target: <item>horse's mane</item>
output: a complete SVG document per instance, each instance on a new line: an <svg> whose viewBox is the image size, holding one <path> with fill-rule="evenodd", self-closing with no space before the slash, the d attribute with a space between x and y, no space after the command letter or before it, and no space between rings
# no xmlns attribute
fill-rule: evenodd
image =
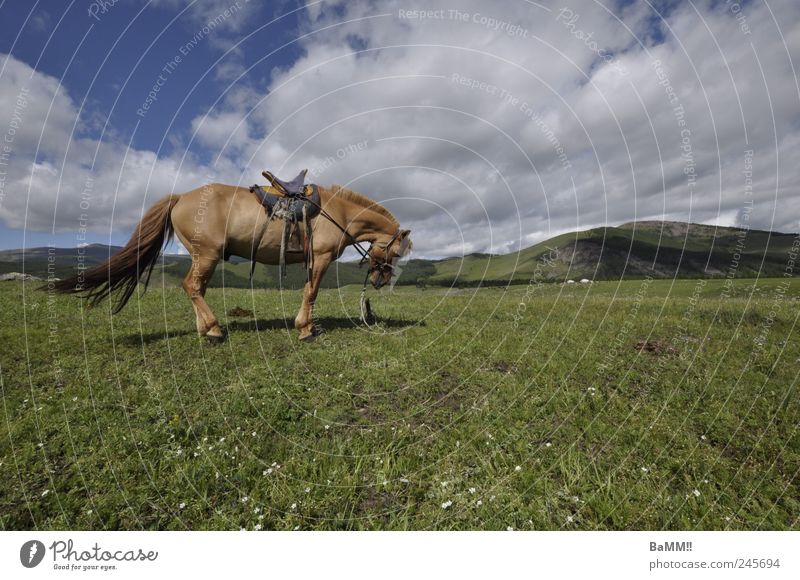
<svg viewBox="0 0 800 580"><path fill-rule="evenodd" d="M357 192L339 185L335 184L328 188L332 195L341 199L349 201L378 213L390 220L394 225L399 225L399 223L392 213L377 202Z"/></svg>

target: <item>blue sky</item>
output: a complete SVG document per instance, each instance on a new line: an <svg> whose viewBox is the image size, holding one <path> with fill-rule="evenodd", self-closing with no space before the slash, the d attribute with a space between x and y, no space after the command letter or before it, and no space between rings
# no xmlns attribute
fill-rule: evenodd
<svg viewBox="0 0 800 580"><path fill-rule="evenodd" d="M216 78L215 68L230 62L251 69L246 73L248 85L265 89L272 68L289 66L302 52L292 40L297 37L302 11L296 10L301 4L286 2L218 2L211 6L193 6L191 2L172 2L120 1L103 10L96 2L47 0L35 2L14 0L0 4L0 53L10 54L41 72L59 79L64 89L78 102L85 101L79 135L124 141L134 147L168 155L185 148L191 120L207 111L231 85L231 80ZM9 228L0 223L0 248L22 247L24 234L26 247L50 244L73 246L75 235ZM164 66L177 56L181 58L160 88L155 102L143 117L137 114ZM234 26L202 35L203 25L223 13L225 8L237 8ZM205 161L213 158L213 152L195 142L190 144L190 153ZM91 241L108 244L110 237L106 232L91 232ZM202 36L186 57L179 50L198 35ZM124 243L126 234L122 232L111 237L113 243ZM238 43L235 53L226 55L227 45ZM267 59L266 54L290 42ZM278 23L266 24L280 16Z"/></svg>
<svg viewBox="0 0 800 580"><path fill-rule="evenodd" d="M343 183L385 204L412 233L416 256L433 257L518 250L561 233L640 220L677 220L785 231L800 231L800 164L793 162L800 144L800 3L788 0L764 2L572 0L564 5L540 2L460 0L454 16L452 3L435 0L327 0L304 3L225 0L13 1L0 3L0 138L14 137L9 163L0 165L0 247L73 246L82 241L123 244L145 209L162 195L198 188L210 180L250 186L266 167L289 178L305 167L319 184ZM84 194L90 198L86 239L76 236ZM683 110L687 127L678 126L671 94ZM143 109L156 86L158 98Z"/></svg>

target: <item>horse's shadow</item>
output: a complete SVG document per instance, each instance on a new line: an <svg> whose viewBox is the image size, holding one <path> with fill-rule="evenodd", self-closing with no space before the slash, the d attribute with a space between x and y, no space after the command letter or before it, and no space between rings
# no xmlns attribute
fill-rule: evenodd
<svg viewBox="0 0 800 580"><path fill-rule="evenodd" d="M229 331L243 331L247 332L269 330L287 330L294 331L294 319L261 319L245 321L241 320L230 321L227 327ZM324 330L352 328L358 328L362 326L358 319L342 317L321 317L315 319L315 325ZM388 318L380 318L377 323L379 327L396 329L409 327L417 325L424 325L424 321L392 319Z"/></svg>
<svg viewBox="0 0 800 580"><path fill-rule="evenodd" d="M283 330L294 331L294 318L274 318L272 319L240 320L230 320L226 326L227 332L256 332L272 330ZM149 344L167 339L197 334L192 330L185 330L162 331L143 334L135 334L124 337L123 341L129 345ZM322 331L354 328L363 328L361 322L357 319L342 317L321 317L315 319L315 323ZM403 319L379 318L376 327L390 329L400 329L415 326L425 326L425 321Z"/></svg>

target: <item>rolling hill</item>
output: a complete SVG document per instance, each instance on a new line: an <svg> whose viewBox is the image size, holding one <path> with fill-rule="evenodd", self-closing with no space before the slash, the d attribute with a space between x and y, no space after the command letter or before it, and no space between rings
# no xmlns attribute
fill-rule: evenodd
<svg viewBox="0 0 800 580"><path fill-rule="evenodd" d="M525 284L532 280L559 282L568 279L614 280L646 277L670 278L782 276L793 244L798 244L798 235L755 230L745 230L679 222L641 221L561 235L514 253L501 255L478 254L435 260L411 259L403 268L398 284L459 286ZM62 278L71 275L78 264L77 249L45 248L0 251L0 273L24 272L45 278L49 275ZM211 286L250 287L250 262L235 258L217 269ZM177 286L189 268L189 257L180 255L168 254L163 256L153 275L153 281ZM330 270L323 283L328 288L362 283L366 272L353 262L339 262ZM94 244L84 248L83 259L87 267L99 264L120 248ZM257 265L253 287L279 287L277 266ZM304 282L304 272L301 266L289 266L284 288L300 288Z"/></svg>
<svg viewBox="0 0 800 580"><path fill-rule="evenodd" d="M650 276L654 278L740 277L781 276L786 266L789 252L799 235L755 230L745 230L679 222L629 222L618 227L598 228L561 235L512 254L494 255L477 254L434 262L437 272L429 278L431 283L469 285L481 280L485 283L526 283L533 278L544 281L562 281L566 279L616 280Z"/></svg>

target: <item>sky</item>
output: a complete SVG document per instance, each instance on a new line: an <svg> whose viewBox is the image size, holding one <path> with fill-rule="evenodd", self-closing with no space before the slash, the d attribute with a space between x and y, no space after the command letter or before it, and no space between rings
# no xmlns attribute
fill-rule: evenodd
<svg viewBox="0 0 800 580"><path fill-rule="evenodd" d="M217 182L244 185L260 182L263 168L289 179L305 167L316 184L343 184L385 204L412 233L416 257L458 256L474 252L507 253L565 232L641 220L674 220L792 232L800 231L800 86L797 75L800 46L800 4L794 0L635 1L603 0L455 2L391 0L311 2L228 0L11 1L0 6L0 248L125 242L146 208L163 196Z"/></svg>

